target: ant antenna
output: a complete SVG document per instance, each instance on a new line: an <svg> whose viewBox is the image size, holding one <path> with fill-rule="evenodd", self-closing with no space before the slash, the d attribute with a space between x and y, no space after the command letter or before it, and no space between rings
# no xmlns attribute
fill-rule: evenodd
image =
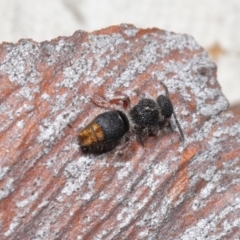
<svg viewBox="0 0 240 240"><path fill-rule="evenodd" d="M185 139L184 136L182 129L177 119L175 112L173 110L173 115L177 126L181 136L181 140L184 142Z"/></svg>
<svg viewBox="0 0 240 240"><path fill-rule="evenodd" d="M169 92L167 86L162 82L159 83L164 87L165 93L165 94L169 99Z"/></svg>

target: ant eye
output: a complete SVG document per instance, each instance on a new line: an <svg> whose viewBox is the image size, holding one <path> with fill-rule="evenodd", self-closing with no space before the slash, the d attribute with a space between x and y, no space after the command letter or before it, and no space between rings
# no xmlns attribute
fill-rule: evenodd
<svg viewBox="0 0 240 240"><path fill-rule="evenodd" d="M160 109L161 115L165 117L166 118L170 118L173 113L173 106L171 101L167 96L161 95L159 96L158 96L156 100L157 102L157 104Z"/></svg>

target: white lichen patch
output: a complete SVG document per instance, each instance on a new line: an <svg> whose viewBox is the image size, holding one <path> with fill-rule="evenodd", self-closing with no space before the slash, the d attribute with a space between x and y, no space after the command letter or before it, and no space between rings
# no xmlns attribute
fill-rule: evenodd
<svg viewBox="0 0 240 240"><path fill-rule="evenodd" d="M106 200L110 197L109 196L107 193L101 192L99 198L101 200Z"/></svg>
<svg viewBox="0 0 240 240"><path fill-rule="evenodd" d="M90 173L91 166L95 162L94 158L86 157L81 157L75 162L70 162L65 169L64 173L67 178L66 184L65 185L62 190L62 194L67 194L65 195L69 196L75 192L81 192L81 188L83 184L84 184ZM85 200L89 198L91 195L90 193L85 193L84 198Z"/></svg>
<svg viewBox="0 0 240 240"><path fill-rule="evenodd" d="M154 63L157 61L158 55L157 51L158 47L158 45L157 41L152 41L143 47L142 51L128 63L128 65L124 72L119 76L113 85L113 88L118 88L122 86L126 87L127 88L130 84L131 82L135 80L136 76L137 75L142 73L146 70L149 65Z"/></svg>
<svg viewBox="0 0 240 240"><path fill-rule="evenodd" d="M137 212L144 207L148 200L148 196L146 196L146 197L140 200L136 197L128 200L125 205L121 208L119 213L117 214L116 219L117 220L119 221L119 227L122 228L126 227L131 221L135 219L136 215L136 211Z"/></svg>
<svg viewBox="0 0 240 240"><path fill-rule="evenodd" d="M55 64L59 63L59 60L60 62L62 58L66 57L70 59L73 58L73 57L76 52L76 45L72 42L68 40L64 40L62 39L58 41L56 45L49 43L45 42L43 47L44 49L44 51L47 57L45 59L48 65L48 66L52 66Z"/></svg>
<svg viewBox="0 0 240 240"><path fill-rule="evenodd" d="M20 222L20 218L17 216L15 217L14 217L10 224L8 230L3 234L7 237L8 237L12 234L14 233L15 229L19 226Z"/></svg>
<svg viewBox="0 0 240 240"><path fill-rule="evenodd" d="M0 167L0 181L3 180L6 175L7 171L8 173L9 167Z"/></svg>
<svg viewBox="0 0 240 240"><path fill-rule="evenodd" d="M232 222L228 222L227 220L224 220L228 214L233 213L235 212L233 211L239 211L240 207L240 198L236 198L233 203L230 204L217 214L214 213L209 215L207 218L204 218L200 220L195 224L187 229L186 230L183 235L179 237L179 239L184 240L190 240L194 239L199 240L206 239L210 240L223 239L231 232L235 230L235 228L240 226L240 220L236 219L236 220ZM219 224L221 226L221 230L219 233Z"/></svg>
<svg viewBox="0 0 240 240"><path fill-rule="evenodd" d="M62 82L58 85L66 87L72 88L76 82L80 81L85 84L90 83L90 84L99 86L104 83L104 79L98 76L98 74L102 69L103 67L107 67L108 63L116 57L116 61L122 54L120 52L118 56L115 51L114 53L114 48L120 44L124 42L122 36L119 34L113 34L112 36L104 35L97 36L93 35L89 35L89 43L82 43L82 53L80 58L73 62L71 66L64 69L63 74L64 72L64 78ZM94 55L91 54L94 53Z"/></svg>
<svg viewBox="0 0 240 240"><path fill-rule="evenodd" d="M113 51L115 47L121 44L125 43L125 41L121 34L116 33L118 34L106 35L90 35L88 39L90 44L89 45L85 44L85 47L89 47L89 50L93 51L93 53L102 55L108 51L110 50L111 53L114 57L115 53Z"/></svg>
<svg viewBox="0 0 240 240"><path fill-rule="evenodd" d="M34 201L38 198L38 193L34 193L34 194L25 199L21 201L16 203L16 205L18 208L22 208L27 206L29 204Z"/></svg>
<svg viewBox="0 0 240 240"><path fill-rule="evenodd" d="M161 225L164 220L164 218L163 211L165 214L165 212L169 210L169 205L167 204L166 206L164 202L161 203L163 204L156 204L156 203L150 206L150 208L147 213L144 213L142 217L137 221L136 225L142 228L149 229L155 229L159 226ZM162 207L166 208L163 210Z"/></svg>
<svg viewBox="0 0 240 240"><path fill-rule="evenodd" d="M92 194L93 193L89 192L87 193L82 196L81 197L82 200L86 201L90 201L92 197Z"/></svg>
<svg viewBox="0 0 240 240"><path fill-rule="evenodd" d="M210 182L211 183L207 183L207 185L201 190L200 195L201 198L206 198L213 192L216 187L216 185Z"/></svg>
<svg viewBox="0 0 240 240"><path fill-rule="evenodd" d="M17 122L17 127L19 127L19 129L23 129L25 125L25 122L22 120L21 120Z"/></svg>
<svg viewBox="0 0 240 240"><path fill-rule="evenodd" d="M27 86L23 86L20 90L16 95L16 97L20 99L23 98L30 102L31 101L34 99L35 95L35 94L39 92L39 87L31 88L30 88Z"/></svg>
<svg viewBox="0 0 240 240"><path fill-rule="evenodd" d="M53 144L55 140L60 138L63 134L62 130L71 122L71 119L74 119L78 113L75 111L69 111L67 110L62 113L62 114L57 116L54 122L53 122L49 119L44 119L42 124L38 126L39 128L40 133L37 138L37 141L42 144L45 144L47 147L50 143L51 146Z"/></svg>
<svg viewBox="0 0 240 240"><path fill-rule="evenodd" d="M41 95L41 99L45 101L50 101L51 99L50 95L46 93L44 93Z"/></svg>
<svg viewBox="0 0 240 240"><path fill-rule="evenodd" d="M131 162L127 162L124 167L120 168L118 172L117 170L117 176L119 180L122 180L130 175L128 174L132 174L133 170L133 167Z"/></svg>
<svg viewBox="0 0 240 240"><path fill-rule="evenodd" d="M136 35L139 31L136 27L136 29L131 28L129 29L124 30L124 32L128 37L132 37L136 36Z"/></svg>
<svg viewBox="0 0 240 240"><path fill-rule="evenodd" d="M10 44L7 48L8 52L6 56L4 61L2 62L0 66L0 70L9 75L9 81L18 83L20 86L24 86L29 82L31 83L38 84L41 79L40 76L39 72L36 70L35 66L35 62L36 60L39 56L39 47L30 40L21 40L19 44L13 47ZM28 74L26 74L26 70L28 70Z"/></svg>
<svg viewBox="0 0 240 240"><path fill-rule="evenodd" d="M43 202L38 205L39 210L40 209L44 208L48 205L50 201L44 200Z"/></svg>
<svg viewBox="0 0 240 240"><path fill-rule="evenodd" d="M206 181L206 185L202 188L199 195L195 197L195 198L192 204L192 209L195 211L199 211L208 204L208 200L212 194L218 194L224 192L231 187L240 183L239 175L240 167L238 166L239 162L239 158L235 158L237 159L223 163L224 167L225 168L219 169L215 166L211 166L207 169L205 173L197 174L196 174L191 178L190 185L195 186L197 182L201 179L203 179ZM212 156L210 159L210 152L208 152L208 154L204 156L206 157L204 160L208 161L212 159L213 162L214 158ZM226 176L228 176L228 174L231 174L231 178ZM203 156L199 156L201 160Z"/></svg>
<svg viewBox="0 0 240 240"><path fill-rule="evenodd" d="M15 188L14 184L14 180L13 178L9 178L6 183L0 190L0 200L4 199L4 198L8 197L9 194L14 191Z"/></svg>
<svg viewBox="0 0 240 240"><path fill-rule="evenodd" d="M82 78L84 78L84 82L88 82L92 80L96 81L95 78L100 78L98 77L97 76L97 71L92 71L93 59L86 58L88 57L86 56L82 56L82 58L81 58L74 62L74 63L71 67L65 68L63 74L64 74L64 78L62 82L57 84L57 86L62 86L70 88L72 88L76 82L77 82Z"/></svg>
<svg viewBox="0 0 240 240"><path fill-rule="evenodd" d="M169 166L165 163L158 163L156 164L155 165L153 171L156 176L161 176L165 174L169 171Z"/></svg>
<svg viewBox="0 0 240 240"><path fill-rule="evenodd" d="M70 49L75 46L74 45L72 42L63 40L62 38L57 44L55 47L55 49L57 52L63 54L67 54L65 53L69 51L69 49Z"/></svg>

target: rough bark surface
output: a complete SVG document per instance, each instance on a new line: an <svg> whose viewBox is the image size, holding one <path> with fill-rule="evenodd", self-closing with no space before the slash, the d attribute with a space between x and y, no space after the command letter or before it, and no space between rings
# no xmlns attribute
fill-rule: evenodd
<svg viewBox="0 0 240 240"><path fill-rule="evenodd" d="M178 34L156 29L138 29L131 25L121 25L89 33L77 30L72 37L60 37L49 42L38 43L31 40L21 40L16 44L6 43L0 44L0 218L0 239L169 239L191 240L196 239L240 239L240 119L228 110L228 103L222 93L216 77L217 69L206 53L191 36ZM175 123L171 121L175 131L162 130L157 136L148 138L143 148L131 135L132 142L119 155L116 150L98 155L84 154L80 151L77 139L78 132L97 115L107 110L93 104L89 99L94 95L110 98L118 91L128 95L133 107L143 96L155 98L164 92L160 82L164 82L168 87L175 111L186 138L185 143L181 142Z"/></svg>

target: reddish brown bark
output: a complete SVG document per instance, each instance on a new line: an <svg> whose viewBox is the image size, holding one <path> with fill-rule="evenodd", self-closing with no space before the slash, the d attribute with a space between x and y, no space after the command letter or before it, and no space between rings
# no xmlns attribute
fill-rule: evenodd
<svg viewBox="0 0 240 240"><path fill-rule="evenodd" d="M79 31L70 37L60 37L49 42L37 43L31 40L20 40L17 44L5 43L0 45L0 200L0 239L189 239L237 239L240 235L240 119L228 110L228 103L221 90L216 78L217 69L206 53L191 36L178 34L156 29L138 29L131 25L119 25L91 33ZM179 121L183 129L186 141L182 143L174 121L172 121L174 131L161 130L157 136L148 138L143 148L131 135L131 143L119 155L116 150L100 155L82 154L77 141L78 132L97 115L107 110L96 106L89 100L94 94L111 98L117 90L129 96L132 107L144 96L154 98L164 93L161 81L167 85Z"/></svg>

